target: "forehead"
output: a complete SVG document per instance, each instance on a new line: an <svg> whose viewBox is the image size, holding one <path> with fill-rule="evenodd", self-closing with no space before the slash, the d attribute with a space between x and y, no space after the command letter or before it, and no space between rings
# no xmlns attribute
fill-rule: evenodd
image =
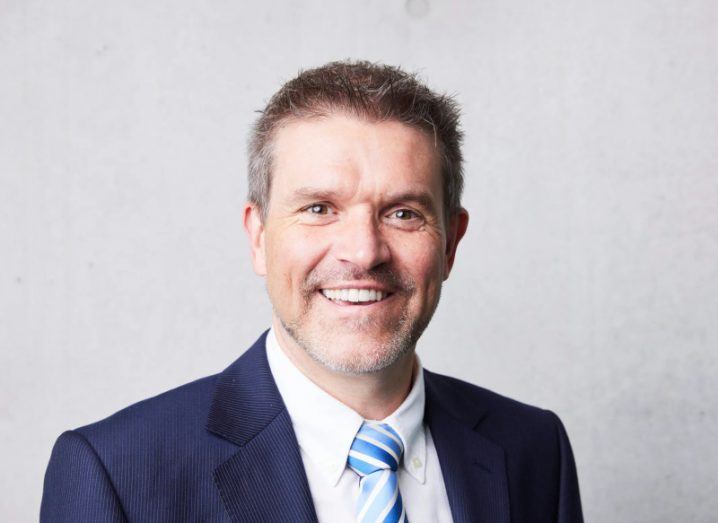
<svg viewBox="0 0 718 523"><path fill-rule="evenodd" d="M422 130L393 120L376 122L341 114L334 114L322 117L292 120L286 123L276 132L273 149L272 188L281 192L306 183L330 183L342 185L357 183L419 185L440 196L441 190L440 157L433 139Z"/></svg>

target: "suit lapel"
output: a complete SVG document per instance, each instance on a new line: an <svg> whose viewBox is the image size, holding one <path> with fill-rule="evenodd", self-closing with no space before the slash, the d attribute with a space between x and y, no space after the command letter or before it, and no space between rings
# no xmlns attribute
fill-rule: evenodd
<svg viewBox="0 0 718 523"><path fill-rule="evenodd" d="M500 447L473 430L487 413L478 405L466 405L464 397L453 390L450 383L443 378L425 370L427 400L425 417L430 429L439 459L453 517L455 523L506 523L510 522L508 488L504 450Z"/></svg>
<svg viewBox="0 0 718 523"><path fill-rule="evenodd" d="M238 451L215 470L214 477L222 499L232 520L238 522L292 521L305 522L316 522L317 518L292 424L270 371L265 352L265 332L249 350L220 375L207 424L208 430L238 445Z"/></svg>
<svg viewBox="0 0 718 523"><path fill-rule="evenodd" d="M296 521L301 522L316 522L317 518L292 424L270 371L265 352L265 332L250 349L220 375L211 407L207 425L208 430L238 446L237 452L214 470L215 482L228 513L234 522ZM474 430L487 412L478 405L467 405L464 397L456 392L448 380L424 370L426 387L426 419L437 451L454 521L458 523L481 522L506 523L510 520L505 458L503 449Z"/></svg>

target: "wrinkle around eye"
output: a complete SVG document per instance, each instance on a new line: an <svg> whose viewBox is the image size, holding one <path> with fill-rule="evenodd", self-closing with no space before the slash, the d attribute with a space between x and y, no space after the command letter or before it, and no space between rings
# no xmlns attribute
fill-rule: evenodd
<svg viewBox="0 0 718 523"><path fill-rule="evenodd" d="M420 213L411 209L405 208L399 208L390 212L386 217L390 224L394 227L405 230L417 230L422 228L427 222L424 216ZM399 213L406 213L408 217L400 217L396 215Z"/></svg>

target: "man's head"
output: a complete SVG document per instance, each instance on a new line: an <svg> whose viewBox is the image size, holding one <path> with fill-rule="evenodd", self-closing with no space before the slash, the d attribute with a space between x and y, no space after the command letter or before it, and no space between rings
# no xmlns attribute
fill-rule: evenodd
<svg viewBox="0 0 718 523"><path fill-rule="evenodd" d="M244 221L251 240L255 270L266 278L278 330L325 368L344 373L357 374L380 371L410 352L428 323L438 303L442 281L448 277L457 244L466 229L468 217L460 205L461 179L460 135L456 105L448 98L437 95L400 69L364 63L335 63L303 73L286 84L271 100L256 125L250 144L250 193Z"/></svg>

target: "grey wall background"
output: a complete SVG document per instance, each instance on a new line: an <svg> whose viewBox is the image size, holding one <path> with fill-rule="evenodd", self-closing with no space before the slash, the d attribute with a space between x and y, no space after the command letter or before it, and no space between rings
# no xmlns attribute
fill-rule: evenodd
<svg viewBox="0 0 718 523"><path fill-rule="evenodd" d="M558 412L568 428L576 455L587 520L605 522L715 521L718 510L718 396L716 388L718 323L718 4L710 0L482 1L393 0L360 2L156 1L0 0L0 492L2 521L36 520L44 471L54 439L64 430L102 418L130 403L226 367L268 324L269 309L261 281L252 274L241 224L247 127L269 95L298 69L345 57L386 61L419 71L436 89L456 93L465 113L467 185L465 202L473 217L434 321L419 346L425 365Z"/></svg>

